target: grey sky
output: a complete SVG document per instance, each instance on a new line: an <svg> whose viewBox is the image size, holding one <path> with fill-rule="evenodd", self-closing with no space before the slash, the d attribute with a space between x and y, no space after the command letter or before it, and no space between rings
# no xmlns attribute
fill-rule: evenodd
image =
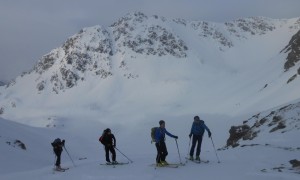
<svg viewBox="0 0 300 180"><path fill-rule="evenodd" d="M137 11L141 11L148 15L154 15L154 14L168 18L181 18L189 20L201 20L219 22L224 22L243 17L262 16L273 18L289 18L300 17L300 0L0 0L0 80L9 81L24 72L30 70L42 55L59 46L70 36L76 33L84 27L98 25L109 26L119 18L130 12Z"/></svg>

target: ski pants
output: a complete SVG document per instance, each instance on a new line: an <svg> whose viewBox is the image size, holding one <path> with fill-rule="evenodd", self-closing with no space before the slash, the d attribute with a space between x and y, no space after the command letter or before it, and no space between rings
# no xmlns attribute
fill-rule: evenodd
<svg viewBox="0 0 300 180"><path fill-rule="evenodd" d="M162 161L165 161L166 157L168 154L167 148L165 142L163 141L155 144L157 149L157 153L156 162L159 163Z"/></svg>
<svg viewBox="0 0 300 180"><path fill-rule="evenodd" d="M195 157L200 156L201 148L202 141L203 135L193 135L192 144L192 146L190 150L190 156L193 156L195 147L197 143L196 155L197 156Z"/></svg>
<svg viewBox="0 0 300 180"><path fill-rule="evenodd" d="M55 165L58 166L60 166L61 162L61 156L62 150L58 149L54 149L54 152L56 156L56 161Z"/></svg>
<svg viewBox="0 0 300 180"><path fill-rule="evenodd" d="M109 154L109 150L112 154L112 161L116 161L116 153L114 147L111 145L105 145L106 160L108 162L110 162Z"/></svg>

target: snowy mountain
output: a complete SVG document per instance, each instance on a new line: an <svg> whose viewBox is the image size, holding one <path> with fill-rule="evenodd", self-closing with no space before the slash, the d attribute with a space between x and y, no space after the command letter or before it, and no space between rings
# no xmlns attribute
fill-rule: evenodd
<svg viewBox="0 0 300 180"><path fill-rule="evenodd" d="M100 114L106 112L117 112L121 109L128 108L128 114L147 109L148 113L158 112L175 111L180 114L199 112L208 113L218 113L232 115L265 110L292 101L300 96L297 90L300 84L299 78L288 84L295 75L295 69L300 69L296 59L298 54L296 41L300 25L300 19L277 20L261 17L246 18L224 23L218 23L199 21L189 21L181 19L169 20L163 17L150 16L138 12L127 15L108 27L96 26L82 29L79 33L72 36L60 47L53 50L41 58L31 72L17 78L9 87L0 89L0 107L4 110L3 117L17 120L14 114L19 110L25 112L30 109L38 107L45 116L66 116L59 113L62 106L83 111L91 111L87 114ZM294 66L287 69L286 65L289 61L294 62ZM53 112L48 111L53 108Z"/></svg>
<svg viewBox="0 0 300 180"><path fill-rule="evenodd" d="M154 15L150 16L137 12L126 15L108 27L98 26L85 28L66 40L66 42L41 58L31 71L18 77L7 86L0 86L0 149L4 149L5 155L0 157L0 179L97 179L101 177L108 179L184 179L201 175L210 179L285 179L299 179L298 169L291 169L290 161L298 158L300 144L297 138L299 134L299 119L300 85L299 40L300 18L288 19L273 19L262 17L245 18L223 23L219 23L178 19L172 20ZM201 158L210 160L209 165L189 163L175 171L164 169L153 170L149 165L154 162L156 151L154 145L150 143L150 128L158 125L158 120L165 119L168 131L179 136L178 145L167 136L168 162L182 162L190 147L188 136L194 115L200 115L212 132L215 145L219 151L215 152L212 142L205 133L202 147ZM117 139L117 146L135 162L126 166L113 168L99 166L99 162L104 162L104 150L97 140L107 126L111 128ZM75 167L65 151L63 153L62 165L72 168L63 175L51 172L54 158L49 142L58 137L66 139L66 147L75 162ZM228 130L239 133L232 140L228 140ZM122 162L128 160L118 152L117 159ZM231 126L241 123L241 119L247 119L242 126ZM220 156L221 163L217 164L216 153ZM230 143L224 148L226 141Z"/></svg>

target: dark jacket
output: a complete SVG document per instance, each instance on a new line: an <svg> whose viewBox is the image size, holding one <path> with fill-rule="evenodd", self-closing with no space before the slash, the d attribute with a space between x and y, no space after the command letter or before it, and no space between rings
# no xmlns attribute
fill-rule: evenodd
<svg viewBox="0 0 300 180"><path fill-rule="evenodd" d="M192 135L196 135L203 136L203 135L205 131L205 130L209 133L207 134L211 134L211 133L208 127L205 125L203 120L194 120L194 121L191 128L190 135L190 136Z"/></svg>
<svg viewBox="0 0 300 180"><path fill-rule="evenodd" d="M63 151L63 147L65 143L65 140L62 140L62 141L58 138L54 140L51 144L53 147L54 152L62 152Z"/></svg>
<svg viewBox="0 0 300 180"><path fill-rule="evenodd" d="M102 144L106 146L109 145L116 146L116 140L114 135L112 134L110 134L104 133L100 138L99 140Z"/></svg>

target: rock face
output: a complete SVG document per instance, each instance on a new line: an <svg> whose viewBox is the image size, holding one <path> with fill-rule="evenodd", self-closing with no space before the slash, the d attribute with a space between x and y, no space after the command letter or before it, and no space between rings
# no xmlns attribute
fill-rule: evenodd
<svg viewBox="0 0 300 180"><path fill-rule="evenodd" d="M291 39L289 42L289 44L281 51L287 53L288 53L288 55L286 59L287 60L285 64L284 65L284 69L287 71L292 67L299 61L300 61L300 29ZM298 70L299 72L299 69Z"/></svg>
<svg viewBox="0 0 300 180"><path fill-rule="evenodd" d="M293 168L298 167L300 167L300 161L299 161L296 159L288 161L291 162L289 163L293 165L292 166Z"/></svg>
<svg viewBox="0 0 300 180"><path fill-rule="evenodd" d="M129 71L128 63L129 59L134 59L135 55L150 56L168 56L179 59L187 59L190 49L185 41L181 32L192 32L196 36L194 39L204 40L204 39L215 42L221 51L234 47L234 39L247 39L247 37L255 35L262 35L276 28L272 20L267 18L259 17L240 19L222 24L200 21L187 21L183 19L179 19L169 20L163 17L153 16L147 16L140 12L134 12L126 15L108 27L96 26L82 29L80 32L67 39L65 43L60 47L43 56L29 74L33 73L37 73L39 77L35 79L36 85L36 89L40 93L46 89L56 93L69 89L77 85L81 81L85 81L90 76L96 77L97 82L113 76L116 71ZM125 78L138 78L140 75L129 72L123 72ZM177 28L185 29L178 34Z"/></svg>
<svg viewBox="0 0 300 180"><path fill-rule="evenodd" d="M225 146L230 147L236 147L243 143L247 140L252 140L259 137L262 134L266 135L267 134L271 134L276 132L281 133L286 133L293 130L298 131L300 130L300 102L288 105L272 111L268 112L260 113L243 122L243 125L236 126L232 126L229 132L230 135Z"/></svg>
<svg viewBox="0 0 300 180"><path fill-rule="evenodd" d="M245 139L250 139L251 135L251 131L250 130L251 128L247 125L241 125L239 126L232 126L230 130L229 129L230 136L228 140L227 141L227 146L230 146L235 147L239 146L238 142L240 139L247 140Z"/></svg>

